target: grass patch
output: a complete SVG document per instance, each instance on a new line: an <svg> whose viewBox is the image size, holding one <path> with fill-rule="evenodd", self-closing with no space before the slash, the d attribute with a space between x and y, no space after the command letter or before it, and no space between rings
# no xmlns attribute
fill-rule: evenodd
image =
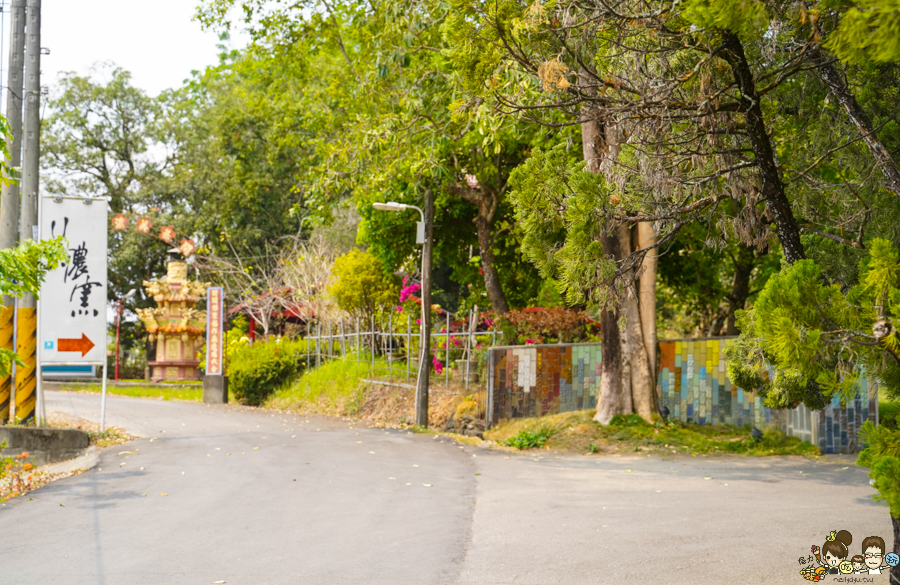
<svg viewBox="0 0 900 585"><path fill-rule="evenodd" d="M264 407L285 410L300 410L311 413L338 415L353 415L357 413L364 399L364 392L359 379L369 377L371 362L358 363L351 357L346 360L337 360L325 363L318 368L308 370L290 384L279 389L265 401ZM386 362L376 359L376 367L386 367Z"/></svg>
<svg viewBox="0 0 900 585"><path fill-rule="evenodd" d="M486 432L485 437L493 441L518 448L544 447L555 450L590 453L656 452L660 454L689 454L794 455L819 456L818 448L795 437L789 437L774 428L766 429L761 440L753 441L749 430L722 425L703 425L676 423L665 425L661 423L649 424L636 415L614 417L609 425L603 426L592 420L595 411L578 411L527 419L516 419L504 422ZM527 439L538 436L545 437L541 446Z"/></svg>
<svg viewBox="0 0 900 585"><path fill-rule="evenodd" d="M146 386L119 386L107 385L107 394L145 398L153 398L165 400L178 400L198 402L202 402L202 387L196 386L192 387L178 386L168 387ZM81 385L68 385L62 384L61 389L65 391L92 393L102 393L102 388L101 384Z"/></svg>

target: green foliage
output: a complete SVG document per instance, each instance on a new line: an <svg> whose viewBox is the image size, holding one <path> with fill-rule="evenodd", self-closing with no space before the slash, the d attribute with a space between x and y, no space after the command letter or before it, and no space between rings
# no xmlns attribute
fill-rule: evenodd
<svg viewBox="0 0 900 585"><path fill-rule="evenodd" d="M671 244L667 245L658 265L657 300L657 321L667 337L736 335L734 311L745 309L746 304L753 301L769 277L780 269L781 257L776 249L763 252L734 240L722 238L717 246L710 246L711 235L709 227L701 224L693 224L683 227Z"/></svg>
<svg viewBox="0 0 900 585"><path fill-rule="evenodd" d="M28 238L16 248L0 250L0 294L21 298L22 294L29 293L37 297L47 272L56 269L60 263L69 260L63 239L60 237L53 240L46 240L36 243ZM0 348L0 377L8 376L13 362L24 365L16 353L8 349Z"/></svg>
<svg viewBox="0 0 900 585"><path fill-rule="evenodd" d="M372 255L355 248L346 254L337 258L334 264L333 275L335 279L330 291L339 308L353 315L361 317L366 322L373 316L392 307L396 303L399 296L399 288L396 278L387 275L384 266L380 260Z"/></svg>
<svg viewBox="0 0 900 585"><path fill-rule="evenodd" d="M528 160L510 175L511 190L509 197L513 204L518 225L523 234L522 250L539 269L543 277L556 279L570 304L582 304L588 301L603 303L610 300L604 289L611 284L616 265L604 256L600 239L608 228L606 211L613 207L612 192L600 175L590 173L564 145L559 145L547 151L536 149Z"/></svg>
<svg viewBox="0 0 900 585"><path fill-rule="evenodd" d="M826 46L831 49L844 61L859 64L864 64L870 61L885 63L900 61L900 0L856 0L842 17L838 27L828 38Z"/></svg>
<svg viewBox="0 0 900 585"><path fill-rule="evenodd" d="M236 350L230 354L228 363L229 389L240 403L253 406L261 405L266 399L280 387L288 383L306 368L307 341L303 340L297 341L284 341L277 339L266 341L258 341L252 345L240 344Z"/></svg>
<svg viewBox="0 0 900 585"><path fill-rule="evenodd" d="M860 440L868 445L859 455L856 463L871 470L869 476L875 483L875 487L879 493L874 498L885 502L889 505L891 516L895 519L900 518L900 429L890 429L884 425L874 426L871 421L867 421L860 430Z"/></svg>
<svg viewBox="0 0 900 585"><path fill-rule="evenodd" d="M69 260L62 236L52 240L46 240L36 243L29 239L20 244L17 248L0 250L0 295L6 295L20 297L26 293L30 293L38 297L47 272L56 269L60 263Z"/></svg>
<svg viewBox="0 0 900 585"><path fill-rule="evenodd" d="M727 30L746 37L750 37L761 34L769 24L770 18L767 13L765 3L754 0L689 0L684 7L684 17L690 22L704 28Z"/></svg>
<svg viewBox="0 0 900 585"><path fill-rule="evenodd" d="M900 309L900 268L897 251L889 241L877 238L869 242L869 253L860 263L858 284L847 290L836 284L829 284L813 260L801 260L783 270L768 281L751 311L739 313L740 339L726 348L729 376L739 387L760 392L769 407L788 408L802 402L812 409L821 409L833 395L843 401L852 398L859 375L875 375L879 380L881 389L894 398L900 396L900 346L894 322ZM765 373L770 366L775 373L771 380Z"/></svg>
<svg viewBox="0 0 900 585"><path fill-rule="evenodd" d="M556 432L552 429L547 427L543 427L534 432L523 430L516 435L506 440L503 444L520 450L536 448L542 448L545 444Z"/></svg>

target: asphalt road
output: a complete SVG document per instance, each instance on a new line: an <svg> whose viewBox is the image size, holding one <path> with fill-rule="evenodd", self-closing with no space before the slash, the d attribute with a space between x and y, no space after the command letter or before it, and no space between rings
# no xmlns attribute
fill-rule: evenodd
<svg viewBox="0 0 900 585"><path fill-rule="evenodd" d="M873 502L866 472L846 457L814 462L798 458L557 456L547 451L518 455L459 445L442 438L366 428L349 421L189 403L109 397L108 421L142 437L134 442L105 450L98 467L0 506L0 584L248 584L429 584L766 583L802 582L798 561L831 530L848 529L854 536L853 555L866 535L891 538L888 508ZM48 409L97 420L100 404L97 395L48 393Z"/></svg>

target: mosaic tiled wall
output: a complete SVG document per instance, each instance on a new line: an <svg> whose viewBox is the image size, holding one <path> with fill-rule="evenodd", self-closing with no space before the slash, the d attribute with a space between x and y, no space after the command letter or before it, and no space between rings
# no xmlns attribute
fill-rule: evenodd
<svg viewBox="0 0 900 585"><path fill-rule="evenodd" d="M836 400L822 411L811 411L802 406L787 412L767 409L754 394L735 387L726 376L723 350L728 338L660 341L658 384L660 404L669 407L672 418L702 424L752 425L761 428L773 424L788 434L816 444L823 453L854 453L861 447L856 443L857 431L866 420L874 420L877 412L877 395L875 385L862 379L858 394L843 409ZM489 353L488 370L489 400L487 418L491 425L504 419L531 417L570 411L595 408L599 388L601 355L600 344L559 344L493 348Z"/></svg>
<svg viewBox="0 0 900 585"><path fill-rule="evenodd" d="M490 400L487 416L492 425L503 419L532 417L562 412L595 408L600 376L600 344L556 344L528 346L495 348L490 351L488 364L489 372L488 379Z"/></svg>
<svg viewBox="0 0 900 585"><path fill-rule="evenodd" d="M857 451L856 437L858 429L867 420L876 418L877 398L874 385L863 379L856 397L842 409L837 400L821 411L810 411L802 406L789 411L776 411L763 406L760 398L733 385L726 375L724 353L727 337L706 340L661 341L658 381L660 404L668 407L672 417L683 421L704 424L752 425L761 428L769 424L774 424L788 434L817 444L823 453L851 453Z"/></svg>

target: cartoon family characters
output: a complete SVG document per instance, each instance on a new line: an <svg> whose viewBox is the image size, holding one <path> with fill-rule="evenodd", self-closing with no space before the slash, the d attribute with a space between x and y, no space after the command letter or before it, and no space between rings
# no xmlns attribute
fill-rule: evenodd
<svg viewBox="0 0 900 585"><path fill-rule="evenodd" d="M811 548L816 560L821 566L813 570L809 570L805 573L801 572L807 580L820 580L826 574L881 574L882 570L894 565L893 558L887 558L884 539L877 536L869 536L862 540L862 555L854 555L848 562L849 548L853 541L852 536L847 530L831 531L821 549L817 545Z"/></svg>
<svg viewBox="0 0 900 585"><path fill-rule="evenodd" d="M820 565L825 566L829 574L841 574L839 566L841 562L845 561L849 553L848 547L852 542L852 535L846 530L839 531L831 531L822 547L820 557L820 551L818 546L813 546L812 551Z"/></svg>

